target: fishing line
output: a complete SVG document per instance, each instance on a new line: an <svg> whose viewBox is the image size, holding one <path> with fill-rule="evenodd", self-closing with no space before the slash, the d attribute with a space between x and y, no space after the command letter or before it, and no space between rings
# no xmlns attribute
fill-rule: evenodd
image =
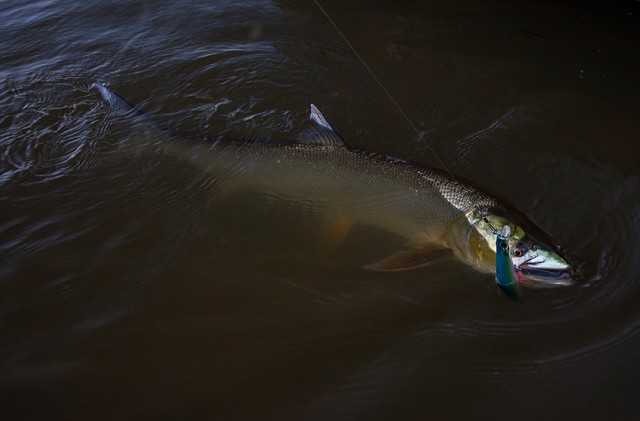
<svg viewBox="0 0 640 421"><path fill-rule="evenodd" d="M456 179L436 153L435 151L423 137L423 136L411 120L391 94L385 87L381 81L358 52L349 40L326 11L321 5L318 0L314 0L315 3L327 19L346 43L347 45L383 91L398 111L423 141L433 155L450 176Z"/></svg>
<svg viewBox="0 0 640 421"><path fill-rule="evenodd" d="M321 5L318 0L314 0L314 2L327 19L344 41L353 53L365 68L398 111L413 129L442 167L449 175L453 180L457 179L443 162L435 151L423 136L399 104L383 84L363 58L358 52L346 36L340 29L328 13ZM483 210L476 206L476 208L480 211L482 218L497 235L499 232L488 220Z"/></svg>

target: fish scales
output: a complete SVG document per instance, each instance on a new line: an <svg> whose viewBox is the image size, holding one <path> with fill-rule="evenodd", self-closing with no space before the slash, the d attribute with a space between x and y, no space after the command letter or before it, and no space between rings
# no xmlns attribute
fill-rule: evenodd
<svg viewBox="0 0 640 421"><path fill-rule="evenodd" d="M482 273L496 273L496 237L505 224L514 228L505 250L521 286L552 287L573 284L572 266L560 255L560 247L522 213L467 182L434 168L350 147L315 106L310 104L310 128L293 142L217 142L212 145L166 135L166 130L155 130L159 140L147 145L154 151L161 151L193 165L211 175L223 190L245 189L333 217L344 227L356 223L373 225L404 237L409 249L394 254L365 268L384 271L406 270L433 264L454 256ZM115 113L139 119L143 126L156 121L101 84L92 84Z"/></svg>
<svg viewBox="0 0 640 421"><path fill-rule="evenodd" d="M244 187L288 202L313 203L318 209L345 214L356 222L374 225L399 234L410 240L421 238L435 241L441 239L447 226L453 219L479 204L490 206L497 204L495 200L438 172L406 162L346 147L306 145L280 145L252 143L246 145L218 144L195 153L190 149L182 154L182 148L174 148L174 155L181 159L195 160L200 168L213 175L222 182L229 182L238 187Z"/></svg>

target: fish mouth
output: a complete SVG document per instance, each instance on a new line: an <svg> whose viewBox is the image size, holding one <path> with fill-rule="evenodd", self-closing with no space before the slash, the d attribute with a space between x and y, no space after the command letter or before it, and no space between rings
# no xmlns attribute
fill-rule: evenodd
<svg viewBox="0 0 640 421"><path fill-rule="evenodd" d="M547 268L534 265L524 264L516 269L519 281L523 286L535 288L548 288L564 286L568 286L574 284L574 276L572 271L569 266L562 268Z"/></svg>

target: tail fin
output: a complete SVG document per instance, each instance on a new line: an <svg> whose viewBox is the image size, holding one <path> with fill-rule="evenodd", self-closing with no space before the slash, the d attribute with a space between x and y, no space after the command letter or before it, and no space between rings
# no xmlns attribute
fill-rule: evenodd
<svg viewBox="0 0 640 421"><path fill-rule="evenodd" d="M96 89L100 94L104 100L108 103L112 111L120 113L127 113L131 112L140 115L144 114L142 111L127 101L123 98L99 83L93 83L91 86L92 89Z"/></svg>
<svg viewBox="0 0 640 421"><path fill-rule="evenodd" d="M95 89L109 106L113 113L123 115L127 115L133 117L138 117L150 124L154 128L172 135L184 135L183 131L177 129L173 127L168 126L162 122L152 114L148 114L143 111L103 85L98 83L93 83L90 89Z"/></svg>

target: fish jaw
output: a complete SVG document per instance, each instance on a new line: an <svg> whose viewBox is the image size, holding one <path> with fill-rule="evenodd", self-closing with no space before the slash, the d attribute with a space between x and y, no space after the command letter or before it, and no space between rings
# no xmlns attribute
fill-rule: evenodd
<svg viewBox="0 0 640 421"><path fill-rule="evenodd" d="M514 267L520 283L524 286L535 288L546 288L562 286L568 286L574 283L574 278L570 264L564 259L556 253L541 246L537 246L529 250L520 257L513 256L514 250L511 251Z"/></svg>

